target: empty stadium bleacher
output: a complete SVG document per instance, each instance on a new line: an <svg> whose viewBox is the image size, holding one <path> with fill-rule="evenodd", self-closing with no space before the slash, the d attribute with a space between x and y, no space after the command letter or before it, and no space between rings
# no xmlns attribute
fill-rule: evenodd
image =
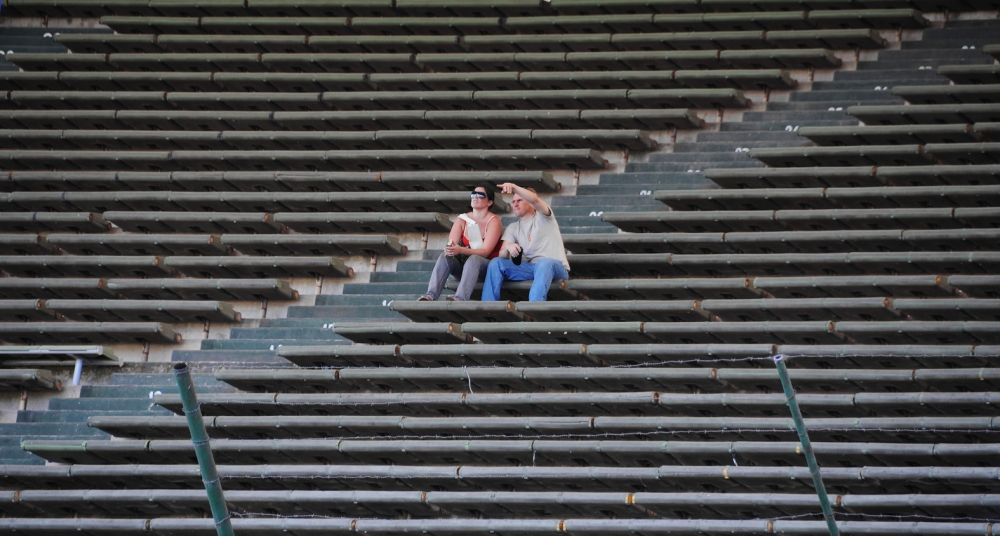
<svg viewBox="0 0 1000 536"><path fill-rule="evenodd" d="M998 79L996 0L495 0L306 0L0 0L0 330L0 388L9 391L0 432L0 528L19 534L202 534L214 530L170 364L190 362L236 532L496 533L827 533L773 359L783 355L843 533L992 534L1000 344ZM553 282L547 302L528 302L529 282L507 282L498 302L458 301L417 302L457 213L467 211L470 187L507 182L535 188L553 209L569 252L570 278ZM509 200L497 195L493 210L511 224ZM80 387L59 388L86 361Z"/></svg>

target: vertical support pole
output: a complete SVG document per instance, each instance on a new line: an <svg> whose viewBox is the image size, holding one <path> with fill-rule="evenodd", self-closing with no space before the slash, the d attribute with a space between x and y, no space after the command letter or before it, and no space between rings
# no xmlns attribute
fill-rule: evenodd
<svg viewBox="0 0 1000 536"><path fill-rule="evenodd" d="M183 407L195 449L200 471L206 490L215 523L218 536L234 536L228 509L217 471L208 436L203 420L194 386L186 363L176 363L174 367L175 376L179 389Z"/></svg>
<svg viewBox="0 0 1000 536"><path fill-rule="evenodd" d="M80 384L84 362L83 358L76 358L75 363L72 381L72 385L77 386Z"/></svg>
<svg viewBox="0 0 1000 536"><path fill-rule="evenodd" d="M812 449L806 428L782 355L778 354L773 357L782 386L807 463L820 504L831 536L839 536L839 532L825 488L821 475L818 463Z"/></svg>

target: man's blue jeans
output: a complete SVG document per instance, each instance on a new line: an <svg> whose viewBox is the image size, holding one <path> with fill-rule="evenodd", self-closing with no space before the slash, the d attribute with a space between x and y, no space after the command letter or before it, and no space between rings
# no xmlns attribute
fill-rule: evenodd
<svg viewBox="0 0 1000 536"><path fill-rule="evenodd" d="M496 258L491 260L488 266L482 294L482 301L498 301L501 286L504 280L519 281L533 280L529 295L529 301L546 301L551 282L555 279L568 279L569 275L567 271L560 261L546 258L541 259L535 263L524 262L520 265L514 265L510 259Z"/></svg>

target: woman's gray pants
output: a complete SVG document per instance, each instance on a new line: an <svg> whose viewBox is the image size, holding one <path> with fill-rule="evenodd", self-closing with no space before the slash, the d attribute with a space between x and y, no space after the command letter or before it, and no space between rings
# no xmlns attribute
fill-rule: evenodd
<svg viewBox="0 0 1000 536"><path fill-rule="evenodd" d="M476 283L484 280L489 262L486 258L476 255L469 256L463 265L456 256L448 256L442 253L438 258L432 271L426 295L435 300L439 298L449 276L452 275L459 279L459 284L454 296L458 299L465 301L469 300Z"/></svg>

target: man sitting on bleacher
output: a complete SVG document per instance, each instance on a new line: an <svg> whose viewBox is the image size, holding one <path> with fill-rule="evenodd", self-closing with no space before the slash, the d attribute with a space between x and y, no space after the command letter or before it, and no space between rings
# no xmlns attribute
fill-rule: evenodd
<svg viewBox="0 0 1000 536"><path fill-rule="evenodd" d="M553 280L568 279L570 269L559 227L552 210L531 188L524 188L511 183L497 185L503 194L513 194L513 212L520 220L508 225L502 237L502 243L499 256L489 262L482 294L482 301L498 301L501 286L504 280L519 281L533 280L529 295L529 301L546 301L549 288Z"/></svg>

